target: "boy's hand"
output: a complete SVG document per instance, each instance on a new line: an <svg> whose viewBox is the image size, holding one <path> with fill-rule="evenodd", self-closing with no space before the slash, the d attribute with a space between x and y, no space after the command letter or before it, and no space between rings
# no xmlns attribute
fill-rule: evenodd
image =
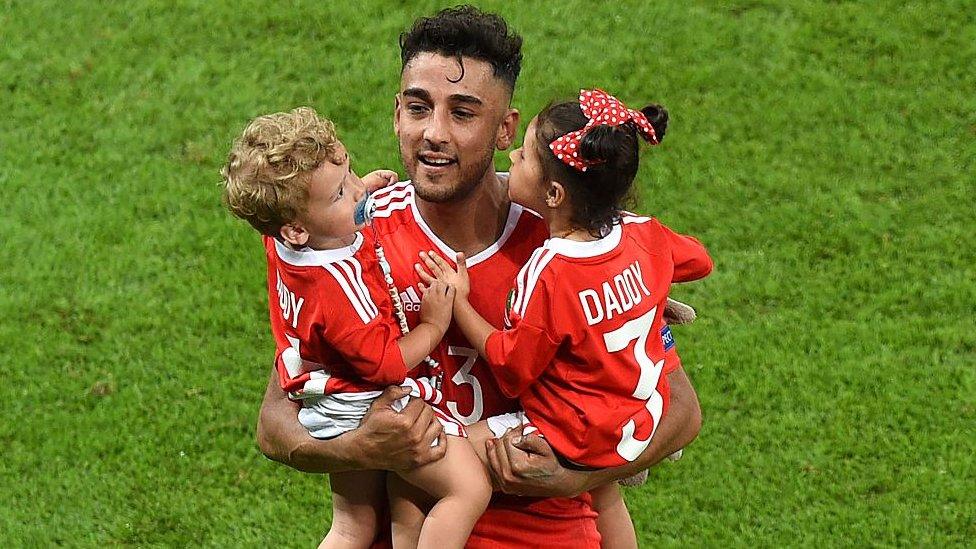
<svg viewBox="0 0 976 549"><path fill-rule="evenodd" d="M452 319L452 312L455 295L455 288L438 280L434 280L428 285L420 284L419 286L423 294L421 302L420 319L422 323L428 323L433 325L445 333Z"/></svg>
<svg viewBox="0 0 976 549"><path fill-rule="evenodd" d="M466 260L463 253L458 253L456 257L457 269L453 268L439 255L433 252L422 252L419 253L424 266L416 263L415 267L422 281L428 285L435 280L451 285L456 289L456 299L467 299L470 291L470 282L466 266Z"/></svg>
<svg viewBox="0 0 976 549"><path fill-rule="evenodd" d="M365 174L361 179L368 192L372 192L384 187L394 184L398 181L398 177L397 173L391 170L385 170L381 169Z"/></svg>

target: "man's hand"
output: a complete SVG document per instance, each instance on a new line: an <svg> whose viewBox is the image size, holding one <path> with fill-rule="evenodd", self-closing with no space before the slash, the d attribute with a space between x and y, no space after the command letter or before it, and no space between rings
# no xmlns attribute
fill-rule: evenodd
<svg viewBox="0 0 976 549"><path fill-rule="evenodd" d="M366 414L359 428L330 440L314 439L299 423L297 417L300 405L290 400L277 383L277 374L273 373L269 381L259 419L257 434L259 447L268 458L305 472L324 473L374 469L389 470L406 470L438 460L446 454L446 443L441 425L436 419L432 409L420 400L412 399L400 413L394 411L391 404L410 393L408 389L396 386L388 387L376 400ZM437 446L431 446L434 440L439 440Z"/></svg>
<svg viewBox="0 0 976 549"><path fill-rule="evenodd" d="M535 435L522 436L514 429L507 432L501 439L490 439L486 441L486 449L490 473L495 486L505 493L522 496L541 497L573 497L584 491L585 476L561 466L551 448L545 440Z"/></svg>
<svg viewBox="0 0 976 549"><path fill-rule="evenodd" d="M389 386L374 402L365 416L360 427L349 434L356 434L355 444L360 448L362 468L398 471L413 469L441 459L446 453L446 442L442 426L437 420L432 409L421 400L412 398L400 413L393 410L393 403L408 395L409 389L398 386Z"/></svg>
<svg viewBox="0 0 976 549"><path fill-rule="evenodd" d="M373 192L379 189L393 184L398 181L398 177L397 173L391 170L385 170L381 169L365 174L361 179L368 192Z"/></svg>

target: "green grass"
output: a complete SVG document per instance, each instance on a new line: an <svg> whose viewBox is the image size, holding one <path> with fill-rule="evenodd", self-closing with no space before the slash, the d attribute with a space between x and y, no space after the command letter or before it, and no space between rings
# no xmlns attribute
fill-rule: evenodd
<svg viewBox="0 0 976 549"><path fill-rule="evenodd" d="M699 308L699 322L674 331L703 405L705 428L683 461L654 470L648 486L626 494L644 546L966 545L976 540L976 320L976 209L976 12L970 2L741 2L600 3L578 2L483 3L506 16L525 38L525 64L514 101L526 121L551 98L572 96L580 86L604 86L627 102L660 101L674 117L663 147L647 153L641 171L641 209L707 242L718 265L710 279L674 291ZM262 2L62 2L0 0L0 254L0 449L0 540L6 546L91 545L313 545L327 527L329 498L324 477L304 475L264 460L254 444L254 425L273 350L266 319L263 256L253 233L220 209L217 171L235 134L255 115L308 104L334 119L361 168L400 167L390 117L398 72L397 33L417 17L443 4L305 2L274 7Z"/></svg>

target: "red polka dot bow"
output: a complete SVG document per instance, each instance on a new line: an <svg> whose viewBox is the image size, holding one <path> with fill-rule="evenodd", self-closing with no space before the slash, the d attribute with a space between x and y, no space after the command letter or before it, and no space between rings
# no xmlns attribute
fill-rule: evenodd
<svg viewBox="0 0 976 549"><path fill-rule="evenodd" d="M583 129L568 133L554 140L549 147L560 161L584 173L588 167L602 163L604 160L588 160L581 158L579 151L581 138L593 127L599 125L617 126L633 121L641 137L656 146L659 142L653 127L642 112L629 109L616 98L600 89L580 91L579 100L582 111L589 120Z"/></svg>

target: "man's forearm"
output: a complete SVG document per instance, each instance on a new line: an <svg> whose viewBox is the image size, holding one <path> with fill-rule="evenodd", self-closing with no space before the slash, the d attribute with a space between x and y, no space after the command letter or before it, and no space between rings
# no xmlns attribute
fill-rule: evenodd
<svg viewBox="0 0 976 549"><path fill-rule="evenodd" d="M320 440L312 438L298 421L297 416L300 405L288 399L277 383L277 376L273 373L269 382L259 416L257 428L257 438L260 449L267 457L301 471L312 473L330 473L361 469L357 464L359 459L355 451L356 447L350 433L331 440Z"/></svg>
<svg viewBox="0 0 976 549"><path fill-rule="evenodd" d="M260 449L269 458L305 472L318 473L331 473L355 470L407 470L422 466L442 458L447 450L443 438L443 430L432 409L419 399L413 399L400 411L395 410L393 404L409 395L409 389L399 386L389 386L375 399L363 418L359 427L331 440L313 439L299 422L297 417L300 405L288 399L277 383L277 377L273 375L268 385L259 418L257 436Z"/></svg>
<svg viewBox="0 0 976 549"><path fill-rule="evenodd" d="M635 461L625 465L587 473L584 492L600 486L633 475L658 463L668 456L689 444L697 436L701 426L701 412L696 393L683 369L670 373L668 378L671 388L671 397L668 414L664 417L651 443Z"/></svg>

